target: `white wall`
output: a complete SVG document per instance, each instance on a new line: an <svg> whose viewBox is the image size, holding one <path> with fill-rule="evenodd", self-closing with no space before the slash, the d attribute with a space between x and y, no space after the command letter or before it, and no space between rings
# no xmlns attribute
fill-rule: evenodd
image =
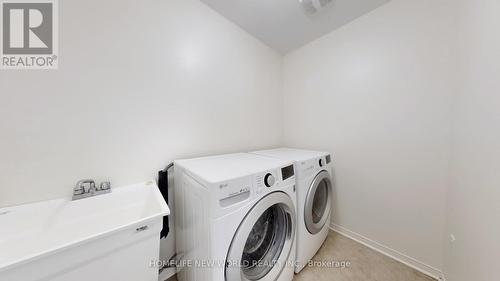
<svg viewBox="0 0 500 281"><path fill-rule="evenodd" d="M156 172L173 159L192 156L255 149L279 145L282 137L281 56L196 0L144 1L60 1L60 62L58 71L0 71L0 207L34 201L69 196L76 181L83 178L110 179L115 187L156 178Z"/></svg>
<svg viewBox="0 0 500 281"><path fill-rule="evenodd" d="M500 227L499 223L500 209L500 190L499 186L500 162L500 50L499 19L500 2L493 0L460 0L457 41L458 50L457 97L454 108L454 120L451 181L448 205L448 225L446 236L445 272L449 281L485 281L498 280L498 261L500 261ZM456 241L450 244L449 234L454 234Z"/></svg>
<svg viewBox="0 0 500 281"><path fill-rule="evenodd" d="M412 264L436 275L442 267L442 237L444 232L446 191L449 171L450 111L452 96L451 49L454 14L450 12L450 1L420 0L394 0L375 11L286 56L284 64L285 142L290 146L327 150L333 153L336 181L336 194L333 221L339 226L375 241L409 257Z"/></svg>
<svg viewBox="0 0 500 281"><path fill-rule="evenodd" d="M60 1L60 54L59 71L0 71L0 207L34 201L70 196L77 180L84 178L109 179L115 187L156 178L156 172L174 159L202 155L256 149L280 145L282 138L282 114L281 77L282 57L196 0L144 1ZM174 234L162 242L161 257L168 258L174 254Z"/></svg>

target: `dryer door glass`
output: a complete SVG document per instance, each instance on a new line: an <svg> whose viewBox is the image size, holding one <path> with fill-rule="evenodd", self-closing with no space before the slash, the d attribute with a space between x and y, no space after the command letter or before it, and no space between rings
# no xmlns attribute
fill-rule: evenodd
<svg viewBox="0 0 500 281"><path fill-rule="evenodd" d="M312 219L315 224L319 223L323 217L324 216L328 201L328 185L326 181L327 180L322 180L318 185L318 186L314 195L312 206Z"/></svg>
<svg viewBox="0 0 500 281"><path fill-rule="evenodd" d="M258 202L249 212L240 225L233 239L228 255L226 265L226 280L250 280L252 281L264 279L269 280L275 280L281 273L289 258L292 248L293 242L295 235L295 209L293 203L288 195L282 192L275 192L266 196Z"/></svg>
<svg viewBox="0 0 500 281"><path fill-rule="evenodd" d="M307 229L311 234L315 234L321 231L328 220L331 209L331 199L332 187L330 177L328 171L322 171L317 174L312 183L307 195L305 204L304 215L305 224Z"/></svg>

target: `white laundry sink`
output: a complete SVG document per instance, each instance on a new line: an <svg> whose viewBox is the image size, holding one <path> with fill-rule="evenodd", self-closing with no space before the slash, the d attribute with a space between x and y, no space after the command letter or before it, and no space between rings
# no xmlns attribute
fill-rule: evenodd
<svg viewBox="0 0 500 281"><path fill-rule="evenodd" d="M19 281L81 281L85 280L158 281L158 270L153 263L159 259L160 232L162 227L162 217L171 213L154 181L135 185L113 189L110 193L79 200L60 199L0 209L0 280Z"/></svg>

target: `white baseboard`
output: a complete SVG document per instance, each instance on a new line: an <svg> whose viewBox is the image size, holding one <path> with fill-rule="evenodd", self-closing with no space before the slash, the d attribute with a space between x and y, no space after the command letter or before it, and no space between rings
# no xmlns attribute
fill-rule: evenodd
<svg viewBox="0 0 500 281"><path fill-rule="evenodd" d="M162 271L159 275L159 277L158 281L164 281L168 279L176 274L176 268L174 267L170 267L172 268L167 268Z"/></svg>
<svg viewBox="0 0 500 281"><path fill-rule="evenodd" d="M427 275L440 281L444 281L444 275L442 271L404 254L384 245L341 226L333 223L330 224L330 229L340 234L364 245L380 253L389 257L406 265Z"/></svg>

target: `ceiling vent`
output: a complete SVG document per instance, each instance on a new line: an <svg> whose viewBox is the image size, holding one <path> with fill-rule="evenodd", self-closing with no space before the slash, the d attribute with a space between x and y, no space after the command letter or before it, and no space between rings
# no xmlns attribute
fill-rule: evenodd
<svg viewBox="0 0 500 281"><path fill-rule="evenodd" d="M307 14L311 15L315 14L333 1L334 0L299 0L300 3Z"/></svg>

